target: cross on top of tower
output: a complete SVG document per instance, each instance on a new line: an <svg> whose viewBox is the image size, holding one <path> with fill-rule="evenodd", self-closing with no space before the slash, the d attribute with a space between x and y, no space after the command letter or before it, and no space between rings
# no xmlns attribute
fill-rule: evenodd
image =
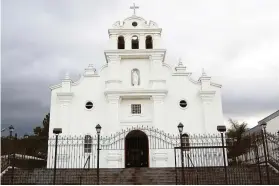
<svg viewBox="0 0 279 186"><path fill-rule="evenodd" d="M132 9L133 9L134 13L133 15L136 15L136 9L139 9L139 6L136 6L134 2L133 4L134 5L129 8Z"/></svg>

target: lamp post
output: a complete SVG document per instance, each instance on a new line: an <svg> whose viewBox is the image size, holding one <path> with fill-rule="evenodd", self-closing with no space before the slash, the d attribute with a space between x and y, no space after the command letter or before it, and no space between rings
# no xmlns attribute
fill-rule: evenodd
<svg viewBox="0 0 279 186"><path fill-rule="evenodd" d="M55 152L54 167L54 172L53 181L53 185L55 185L56 177L56 168L57 154L57 149L58 139L58 135L62 133L62 128L54 128L53 130L53 134L57 135L56 136L55 145Z"/></svg>
<svg viewBox="0 0 279 186"><path fill-rule="evenodd" d="M223 152L223 158L225 173L225 178L226 184L228 184L227 171L226 158L225 151L224 138L224 134L226 131L226 126L222 125L218 125L220 126L217 126L217 131L221 133L222 146Z"/></svg>
<svg viewBox="0 0 279 186"><path fill-rule="evenodd" d="M270 184L269 173L268 164L267 151L267 147L268 149L266 142L266 125L267 125L265 122L261 124L262 130L262 135L263 145L264 151L265 161L265 165L266 169L267 177L268 184Z"/></svg>
<svg viewBox="0 0 279 186"><path fill-rule="evenodd" d="M177 125L178 129L178 130L180 134L180 141L181 155L181 159L182 173L182 181L185 186L185 181L184 166L184 158L183 151L182 147L183 149L182 144L182 134L184 125L181 123L179 123L178 127Z"/></svg>
<svg viewBox="0 0 279 186"><path fill-rule="evenodd" d="M14 128L11 124L9 127L10 139L12 138L12 134L14 130Z"/></svg>
<svg viewBox="0 0 279 186"><path fill-rule="evenodd" d="M99 154L100 150L99 145L100 147L100 136L101 126L99 124L94 128L96 128L97 136L97 185L99 185Z"/></svg>
<svg viewBox="0 0 279 186"><path fill-rule="evenodd" d="M8 128L9 130L9 135L10 133L9 138L11 140L9 140L11 144L12 147L12 134L14 130L14 128L11 124ZM12 152L10 148L9 150L8 157L8 161L9 165L11 162L11 158L10 157Z"/></svg>
<svg viewBox="0 0 279 186"><path fill-rule="evenodd" d="M14 174L15 162L15 158L16 152L15 151L16 147L17 133L15 133L14 143L12 144L14 144L13 149L13 156L12 169L11 184L13 184Z"/></svg>

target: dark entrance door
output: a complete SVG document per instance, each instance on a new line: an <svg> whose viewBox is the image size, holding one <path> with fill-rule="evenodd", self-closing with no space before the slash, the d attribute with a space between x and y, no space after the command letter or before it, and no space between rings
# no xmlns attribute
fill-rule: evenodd
<svg viewBox="0 0 279 186"><path fill-rule="evenodd" d="M149 152L148 149L148 139L147 135L143 132L139 130L134 130L127 134L127 135L125 139L125 166L126 168L131 167L147 167L149 166L148 157Z"/></svg>

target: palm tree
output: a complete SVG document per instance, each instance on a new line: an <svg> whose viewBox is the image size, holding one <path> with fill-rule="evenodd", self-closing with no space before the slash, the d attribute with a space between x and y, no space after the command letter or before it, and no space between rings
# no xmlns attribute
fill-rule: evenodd
<svg viewBox="0 0 279 186"><path fill-rule="evenodd" d="M249 125L245 122L239 123L240 122L230 119L229 120L229 121L231 125L226 134L227 136L228 152L228 158L232 160L231 164L232 163L236 163L236 157L245 153L249 144L249 137L244 135L246 131L248 131L247 125Z"/></svg>
<svg viewBox="0 0 279 186"><path fill-rule="evenodd" d="M227 136L228 138L232 138L238 140L236 141L240 141L243 137L243 134L247 131L248 131L247 125L249 125L246 122L242 122L240 125L239 122L231 119L229 119L229 121L231 125L232 126L228 129Z"/></svg>

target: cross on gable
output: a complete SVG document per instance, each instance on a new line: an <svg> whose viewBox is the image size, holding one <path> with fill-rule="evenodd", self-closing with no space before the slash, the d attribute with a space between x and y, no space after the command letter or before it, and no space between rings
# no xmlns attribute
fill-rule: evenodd
<svg viewBox="0 0 279 186"><path fill-rule="evenodd" d="M132 4L134 5L129 8L132 9L133 9L134 13L135 16L136 14L136 9L139 9L139 7L135 5L135 3Z"/></svg>

